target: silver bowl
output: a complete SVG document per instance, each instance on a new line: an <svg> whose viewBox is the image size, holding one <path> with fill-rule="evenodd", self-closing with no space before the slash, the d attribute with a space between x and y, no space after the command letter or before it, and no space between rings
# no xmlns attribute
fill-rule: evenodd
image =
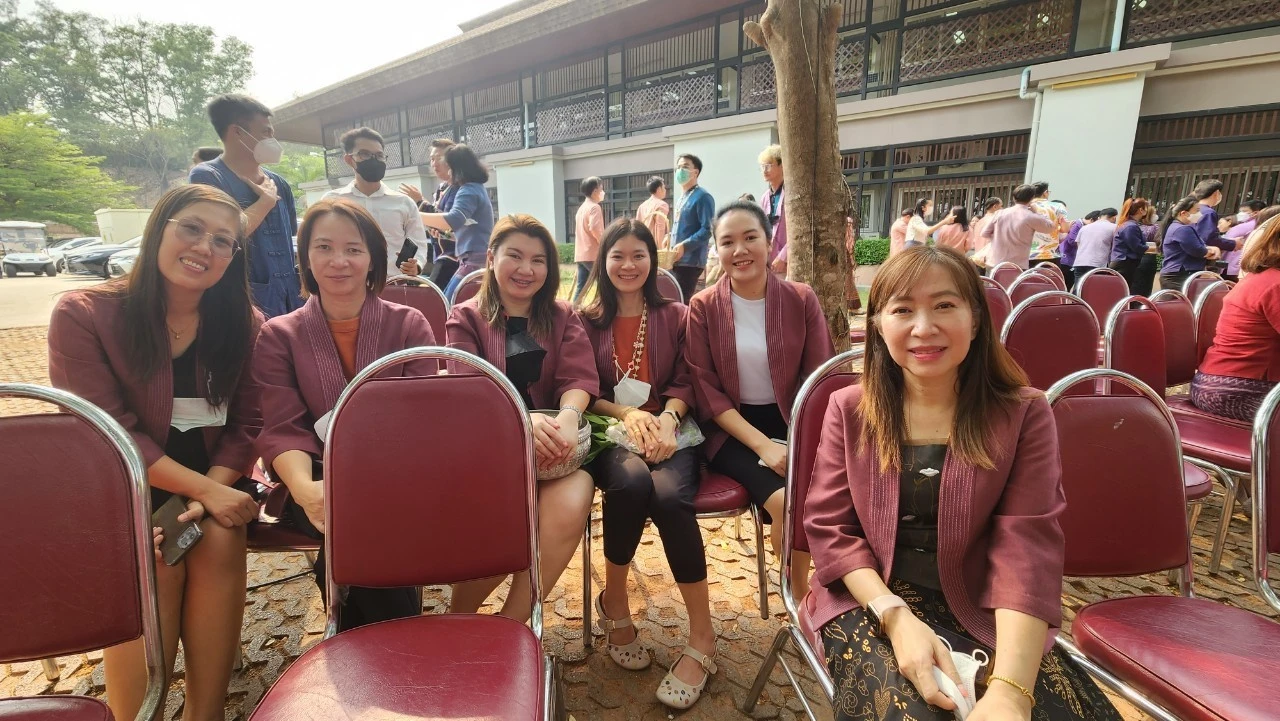
<svg viewBox="0 0 1280 721"><path fill-rule="evenodd" d="M546 469L538 468L537 479L541 481L560 478L569 474L581 467L590 450L591 444L591 432L590 425L584 416L580 416L578 431L578 440L577 445L570 457L560 464ZM556 410L531 410L530 414L540 414L556 418L560 412Z"/></svg>

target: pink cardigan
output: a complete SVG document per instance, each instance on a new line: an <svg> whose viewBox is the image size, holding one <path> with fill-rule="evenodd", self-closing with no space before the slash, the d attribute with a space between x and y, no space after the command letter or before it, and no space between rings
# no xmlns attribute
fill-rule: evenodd
<svg viewBox="0 0 1280 721"><path fill-rule="evenodd" d="M725 281L706 289L692 297L688 317L686 359L692 374L697 403L698 419L708 440L704 446L707 458L713 458L729 436L711 420L725 411L741 407L736 341L730 282ZM771 341L767 349L771 379L779 409L788 424L796 392L808 376L836 353L816 294L808 285L784 280L770 273L766 280L766 334Z"/></svg>
<svg viewBox="0 0 1280 721"><path fill-rule="evenodd" d="M1052 411L1041 393L1027 389L1020 404L994 419L992 437L1007 445L995 454L996 469L986 470L963 463L949 452L942 470L938 536L938 563L944 597L960 622L979 642L995 648L995 608L1013 609L1044 620L1051 626L1046 651L1060 623L1065 539L1058 520L1066 504L1060 481L1059 451ZM804 602L815 629L858 606L842 581L844 575L861 568L875 568L887 583L893 563L899 503L899 471L880 472L876 453L859 451L862 423L858 409L863 387L853 386L833 393L828 408L805 507L804 526L814 561L816 580Z"/></svg>
<svg viewBox="0 0 1280 721"><path fill-rule="evenodd" d="M688 308L679 302L671 302L649 310L647 341L649 352L649 366L652 389L651 396L656 399L675 398L685 402L691 409L696 407L692 380L684 355ZM598 329L583 317L583 324L594 351L595 362L600 382L601 397L611 401L613 388L619 382L619 375L613 359L614 339L612 326Z"/></svg>
<svg viewBox="0 0 1280 721"><path fill-rule="evenodd" d="M551 337L535 339L547 350L539 380L529 386L529 395L538 409L558 409L564 393L570 390L583 390L593 399L599 396L599 376L594 365L592 347L580 320L569 304L563 301L556 301ZM479 356L505 373L506 341L504 330L489 325L478 310L477 299L473 298L452 308L446 327L448 346Z"/></svg>
<svg viewBox="0 0 1280 721"><path fill-rule="evenodd" d="M140 382L135 379L125 353L122 329L124 297L72 291L60 299L53 312L48 333L50 379L55 387L75 393L103 409L120 423L136 443L148 468L164 456L173 412L173 380L171 363L164 363L150 379ZM229 402L226 426L205 428L203 432L211 466L222 466L249 476L255 461L253 442L261 427L258 389L249 372L252 355L245 362L233 396ZM263 317L255 311L255 335ZM197 358L196 370L198 378L203 371Z"/></svg>
<svg viewBox="0 0 1280 721"><path fill-rule="evenodd" d="M318 297L312 295L303 307L286 315L273 317L263 327L255 352L253 375L262 390L263 428L255 447L269 469L278 455L290 450L301 450L319 457L323 452L323 445L314 428L315 422L331 410L347 384L338 352ZM356 369L363 369L382 356L411 347L437 345L436 340L424 316L417 309L381 300L370 292L361 310L356 352ZM434 362L417 361L389 369L379 377L390 377L433 375L438 368Z"/></svg>

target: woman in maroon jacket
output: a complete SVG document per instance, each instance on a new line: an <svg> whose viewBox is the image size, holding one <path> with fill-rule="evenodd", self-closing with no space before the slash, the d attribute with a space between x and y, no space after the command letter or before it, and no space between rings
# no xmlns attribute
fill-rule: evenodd
<svg viewBox="0 0 1280 721"><path fill-rule="evenodd" d="M1054 423L1049 405L996 339L978 277L964 257L949 249L921 247L905 250L880 269L869 296L866 353L862 383L834 394L829 405L805 511L805 527L816 568L814 589L804 602L815 627L821 628L828 669L836 682L836 719L907 719L949 721L957 704L943 694L932 673L935 666L965 691L962 705L973 705L968 721L1120 719L1098 688L1059 651L1050 651L1060 618L1064 541L1058 518L1065 506ZM946 643L957 653L988 660L985 696L959 673Z"/></svg>
<svg viewBox="0 0 1280 721"><path fill-rule="evenodd" d="M288 314L270 319L262 329L255 352L253 374L262 389L263 429L255 444L264 462L290 491L284 515L305 533L319 539L324 531L323 440L331 413L347 383L361 370L382 356L410 347L436 345L430 326L418 310L379 299L387 277L386 239L373 216L361 206L345 200L326 199L310 207L298 232L298 260L305 306ZM346 593L340 620L341 631L377 621L420 614L422 605L415 589L377 589L350 587ZM420 361L389 368L382 376L411 376L435 374L437 365ZM322 559L315 564L317 585L325 592Z"/></svg>
<svg viewBox="0 0 1280 721"><path fill-rule="evenodd" d="M646 225L634 219L618 219L604 231L590 283L595 291L593 301L581 311L594 349L601 390L592 412L620 420L639 453L620 446L603 451L592 464L592 474L603 493L604 523L605 587L595 601L597 622L608 639L608 653L617 664L632 671L649 667L650 659L633 629L626 587L629 569L648 518L652 518L688 612L690 632L689 644L656 692L660 702L682 710L696 703L709 676L704 667L715 654L715 636L711 621L704 547L693 504L699 482L699 450L692 446L678 448L677 432L693 406L694 392L684 353L687 307L662 298L657 287L657 246Z"/></svg>
<svg viewBox="0 0 1280 721"><path fill-rule="evenodd" d="M495 224L488 249L486 273L476 297L453 308L446 326L448 345L479 356L503 371L519 391L527 408L557 410L556 415L532 414L534 453L540 468L554 468L571 456L577 444L579 421L600 388L591 346L580 321L568 303L556 300L559 286L558 256L553 238L545 226L531 215L516 214L503 217ZM541 584L544 596L550 593L578 546L594 495L592 478L581 468L559 478L539 481L538 495ZM503 578L497 577L454 586L450 612L474 613ZM531 615L528 574L515 574L501 614L523 621Z"/></svg>
<svg viewBox="0 0 1280 721"><path fill-rule="evenodd" d="M157 563L157 590L167 667L171 671L180 639L186 658L185 718L221 720L234 660L238 656L246 587L245 525L258 514L253 498L231 486L251 471L255 458L252 442L260 427L257 390L249 376L250 354L262 319L250 299L243 242L245 221L238 204L221 190L203 185L187 185L169 191L158 201L145 227L137 265L129 277L63 296L54 310L49 329L49 372L53 385L80 395L110 413L131 434L147 465L153 510L175 495L188 500L183 520L198 520L204 535L174 567ZM132 719L141 707L148 677L140 639L104 650L109 705L116 719Z"/></svg>
<svg viewBox="0 0 1280 721"><path fill-rule="evenodd" d="M783 517L783 484L787 463L786 439L792 405L800 385L815 369L834 355L834 348L817 297L809 286L784 280L768 271L767 260L770 244L764 212L754 203L737 201L719 209L713 228L716 250L729 282L721 282L695 295L690 303L686 357L693 376L697 410L707 441L704 447L712 469L742 483L754 503L763 506L770 519ZM792 581L800 596L808 589L809 554L797 553L794 559ZM775 553L780 547L783 524L777 522L770 531Z"/></svg>

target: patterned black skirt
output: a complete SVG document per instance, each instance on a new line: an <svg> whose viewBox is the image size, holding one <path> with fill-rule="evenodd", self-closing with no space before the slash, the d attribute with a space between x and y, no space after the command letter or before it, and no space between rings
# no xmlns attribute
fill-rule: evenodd
<svg viewBox="0 0 1280 721"><path fill-rule="evenodd" d="M822 628L822 640L828 669L835 683L834 713L836 721L955 721L953 713L925 703L912 683L900 674L889 640L881 635L877 625L863 609L859 608L838 616ZM1036 701L1032 714L1033 721L1121 721L1121 717L1092 679L1056 647L1043 657L1033 693ZM893 592L903 598L916 616L945 634L950 632L971 642L970 649L951 643L958 652L981 647L960 624L947 606L941 592L893 580L890 585Z"/></svg>

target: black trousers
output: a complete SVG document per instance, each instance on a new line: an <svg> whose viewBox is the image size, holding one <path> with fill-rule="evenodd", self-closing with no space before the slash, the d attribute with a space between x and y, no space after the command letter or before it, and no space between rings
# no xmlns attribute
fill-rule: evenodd
<svg viewBox="0 0 1280 721"><path fill-rule="evenodd" d="M381 621L420 615L422 610L421 590L415 587L395 588L371 588L349 586L338 589L345 595L339 617L339 632L360 626ZM322 535L308 519L305 512L291 497L285 508L285 518L299 530L314 539L324 539ZM321 547L315 566L315 579L327 608L324 547Z"/></svg>
<svg viewBox="0 0 1280 721"><path fill-rule="evenodd" d="M707 578L704 544L694 511L694 499L700 482L698 466L699 452L697 448L684 448L662 463L651 466L640 456L624 448L616 447L602 452L592 463L591 474L603 494L603 519L604 553L607 560L616 565L627 565L632 561L642 536L646 520L651 518L658 530L669 566L677 583L697 583Z"/></svg>
<svg viewBox="0 0 1280 721"><path fill-rule="evenodd" d="M1118 260L1110 262L1109 267L1113 270L1117 271L1127 282L1130 294L1138 294L1136 283L1136 275L1140 261L1137 258L1132 260Z"/></svg>
<svg viewBox="0 0 1280 721"><path fill-rule="evenodd" d="M1187 279L1197 271L1182 270L1174 273L1162 273L1160 277L1162 289L1172 289L1181 292L1183 285Z"/></svg>
<svg viewBox="0 0 1280 721"><path fill-rule="evenodd" d="M690 301L697 288L697 283L702 274L704 269L699 266L677 265L672 268L672 272L675 276L681 289L686 304Z"/></svg>
<svg viewBox="0 0 1280 721"><path fill-rule="evenodd" d="M1134 279L1131 285L1131 293L1146 297L1152 295L1158 262L1157 255L1148 252L1140 258L1134 274Z"/></svg>
<svg viewBox="0 0 1280 721"><path fill-rule="evenodd" d="M708 463L712 469L735 480L746 489L752 501L760 507L765 522L772 523L770 516L763 508L765 501L784 486L784 479L768 467L762 466L758 455L731 435ZM787 438L788 426L776 404L757 406L743 404L738 410L745 420L769 438L783 440Z"/></svg>

